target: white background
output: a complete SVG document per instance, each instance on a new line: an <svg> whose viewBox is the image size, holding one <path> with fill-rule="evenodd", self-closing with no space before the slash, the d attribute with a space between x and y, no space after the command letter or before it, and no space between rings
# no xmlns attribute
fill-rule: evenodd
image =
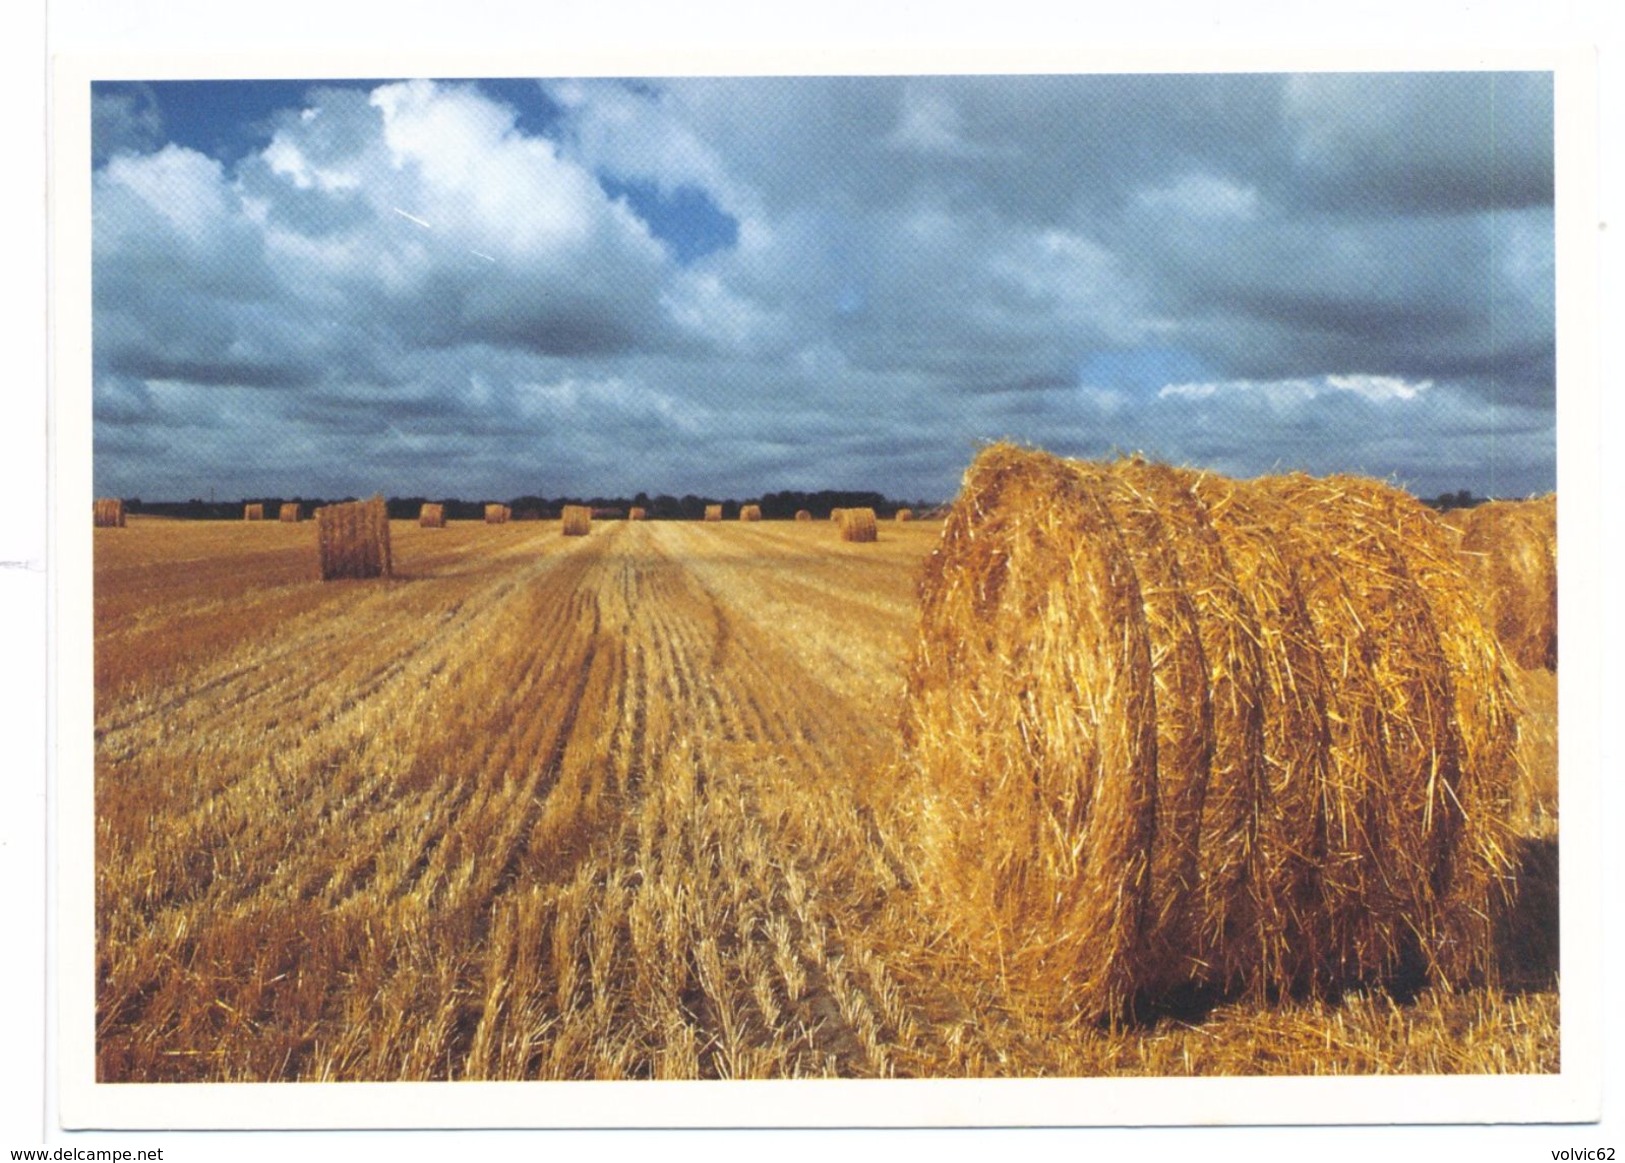
<svg viewBox="0 0 1625 1163"><path fill-rule="evenodd" d="M394 1158L627 1156L677 1151L725 1158L1025 1154L1065 1158L1222 1158L1546 1160L1561 1147L1625 1147L1618 1105L1622 1004L1607 1006L1605 1115L1602 1124L1572 1127L1441 1127L833 1132L132 1133L67 1135L58 1130L47 1062L47 609L49 560L47 510L47 60L50 53L210 53L230 76L229 56L254 52L350 55L386 50L448 52L549 46L717 57L735 62L793 44L798 53L821 50L856 72L868 53L881 60L914 53L968 60L986 50L1054 52L1058 45L1189 49L1365 47L1377 51L1472 42L1583 44L1596 48L1602 142L1597 237L1603 448L1621 429L1611 385L1620 371L1617 149L1609 148L1625 130L1618 103L1619 18L1600 0L1436 3L1429 0L1346 0L1285 20L1272 0L1199 4L1183 0L1138 0L1093 11L1078 5L999 0L966 3L799 0L794 3L607 1L595 7L558 0L285 0L255 4L214 0L58 0L53 6L8 6L5 19L0 221L15 228L2 235L4 388L0 388L0 896L4 901L4 1023L0 1030L0 1150L42 1146L164 1148L165 1160ZM1619 747L1605 736L1593 762L1603 788L1603 836L1620 835ZM1618 916L1618 845L1604 845L1604 899ZM1601 579L1618 576L1609 540L1618 517L1599 530ZM1616 657L1620 625L1603 602L1604 658ZM1621 963L1617 926L1610 926L1603 957L1617 980ZM1603 671L1602 707L1620 708L1618 679Z"/></svg>

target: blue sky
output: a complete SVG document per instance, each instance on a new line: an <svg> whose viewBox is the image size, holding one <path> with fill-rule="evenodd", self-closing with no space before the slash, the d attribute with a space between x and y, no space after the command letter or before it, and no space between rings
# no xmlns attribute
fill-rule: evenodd
<svg viewBox="0 0 1625 1163"><path fill-rule="evenodd" d="M948 497L981 442L1008 437L1077 456L1133 451L1241 476L1290 469L1390 476L1419 493L1529 494L1556 484L1552 82L1548 74L1395 74L118 82L93 87L95 487L98 493L163 499L213 495L708 493L743 497L781 488L870 488L905 497Z"/></svg>

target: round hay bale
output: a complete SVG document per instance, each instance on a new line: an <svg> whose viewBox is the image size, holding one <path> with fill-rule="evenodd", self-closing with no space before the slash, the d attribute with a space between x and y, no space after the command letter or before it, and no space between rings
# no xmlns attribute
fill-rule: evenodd
<svg viewBox="0 0 1625 1163"><path fill-rule="evenodd" d="M761 521L762 517L760 505L756 504L746 504L741 507L739 519L744 522L757 522Z"/></svg>
<svg viewBox="0 0 1625 1163"><path fill-rule="evenodd" d="M1452 982L1490 973L1489 896L1506 863L1498 822L1510 773L1511 706L1488 632L1476 619L1437 525L1412 500L1375 482L1297 477L1243 483L1131 460L1100 466L997 444L973 463L921 583L921 617L902 725L906 813L924 870L920 889L942 919L1022 995L1063 1015L1091 1021L1122 1016L1138 998L1192 986L1275 993L1425 975Z"/></svg>
<svg viewBox="0 0 1625 1163"><path fill-rule="evenodd" d="M279 521L285 523L299 523L302 519L301 505L296 502L283 502L279 508Z"/></svg>
<svg viewBox="0 0 1625 1163"><path fill-rule="evenodd" d="M592 508L582 505L564 505L561 514L562 535L567 536L585 536L589 534L593 515Z"/></svg>
<svg viewBox="0 0 1625 1163"><path fill-rule="evenodd" d="M799 522L808 522L813 520L811 512L805 509L799 509L795 514L795 520Z"/></svg>
<svg viewBox="0 0 1625 1163"><path fill-rule="evenodd" d="M723 518L723 506L720 504L710 504L705 507L704 517L704 521L709 522L721 522Z"/></svg>
<svg viewBox="0 0 1625 1163"><path fill-rule="evenodd" d="M380 495L369 500L327 505L315 511L321 579L325 581L350 578L371 578L392 575L392 557L386 504Z"/></svg>
<svg viewBox="0 0 1625 1163"><path fill-rule="evenodd" d="M1506 651L1521 667L1557 670L1557 507L1555 495L1524 501L1493 501L1456 513L1455 520L1461 530L1459 548L1489 609L1489 616Z"/></svg>
<svg viewBox="0 0 1625 1163"><path fill-rule="evenodd" d="M872 508L850 508L840 510L840 535L842 540L850 542L874 542L878 539L876 515Z"/></svg>
<svg viewBox="0 0 1625 1163"><path fill-rule="evenodd" d="M912 509L906 508L901 508L896 511L894 518L896 522L907 522L914 519L914 514Z"/></svg>
<svg viewBox="0 0 1625 1163"><path fill-rule="evenodd" d="M830 520L837 523L841 520L845 510L841 508L832 508L830 514Z"/></svg>
<svg viewBox="0 0 1625 1163"><path fill-rule="evenodd" d="M643 521L647 519L647 511L645 507L633 506L628 509L627 516L627 520L632 521Z"/></svg>
<svg viewBox="0 0 1625 1163"><path fill-rule="evenodd" d="M510 507L500 503L487 503L484 507L484 519L487 524L501 524L508 523L512 516Z"/></svg>
<svg viewBox="0 0 1625 1163"><path fill-rule="evenodd" d="M104 498L95 500L93 506L93 523L95 527L126 527L125 507L121 498Z"/></svg>
<svg viewBox="0 0 1625 1163"><path fill-rule="evenodd" d="M260 521L264 520L264 503L246 503L244 511L244 521Z"/></svg>
<svg viewBox="0 0 1625 1163"><path fill-rule="evenodd" d="M446 520L443 503L426 503L421 506L419 520L420 528L445 528Z"/></svg>

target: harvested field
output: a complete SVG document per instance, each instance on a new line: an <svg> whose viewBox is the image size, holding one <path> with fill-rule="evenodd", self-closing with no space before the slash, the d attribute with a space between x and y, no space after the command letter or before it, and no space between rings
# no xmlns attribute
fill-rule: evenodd
<svg viewBox="0 0 1625 1163"><path fill-rule="evenodd" d="M898 715L918 627L917 582L942 530L906 522L875 544L849 544L806 522L764 522L720 536L685 522L610 522L579 539L527 524L493 540L471 521L436 530L390 522L393 575L365 585L320 585L308 530L139 519L95 544L97 1071L103 1081L809 1077L1547 1071L1558 1066L1555 952L1538 918L1513 924L1523 989L1430 987L1398 1005L1378 994L1333 1001L1226 996L1114 1030L1045 1013L1022 982L990 972L974 943L937 904L912 834L913 792L895 778ZM1555 781L1531 778L1513 820L1522 868L1555 868ZM1525 726L1547 691L1522 691ZM1520 760L1538 753L1538 730L1520 736Z"/></svg>

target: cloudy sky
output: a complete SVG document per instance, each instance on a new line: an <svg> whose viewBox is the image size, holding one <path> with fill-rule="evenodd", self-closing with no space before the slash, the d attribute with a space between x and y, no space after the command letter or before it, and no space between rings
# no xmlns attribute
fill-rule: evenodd
<svg viewBox="0 0 1625 1163"><path fill-rule="evenodd" d="M899 497L948 498L981 442L1007 437L1080 457L1132 451L1239 475L1291 469L1391 476L1420 494L1524 495L1556 485L1552 82L1549 74L1458 74L106 83L93 87L94 465L97 494L161 498L366 494L492 497L689 492L744 497L786 488L865 488Z"/></svg>

